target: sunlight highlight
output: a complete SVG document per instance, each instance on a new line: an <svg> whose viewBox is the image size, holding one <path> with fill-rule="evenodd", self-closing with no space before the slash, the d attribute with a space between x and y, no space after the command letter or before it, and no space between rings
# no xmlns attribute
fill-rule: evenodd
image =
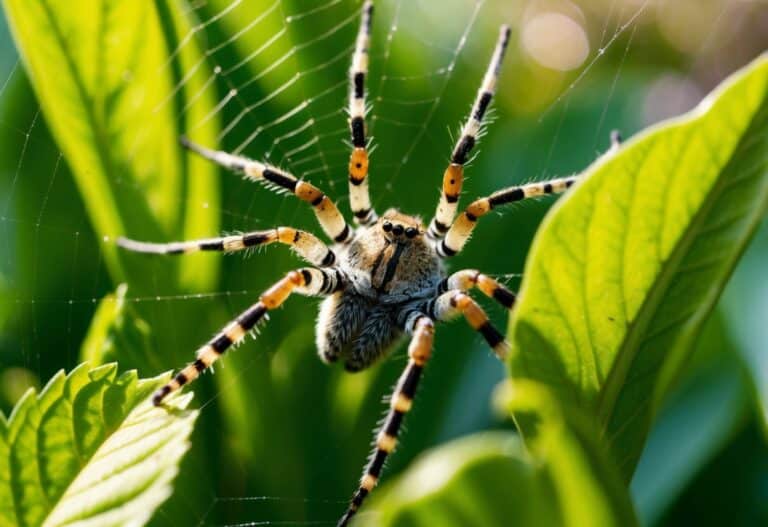
<svg viewBox="0 0 768 527"><path fill-rule="evenodd" d="M586 33L583 27L573 19L561 13L553 12L544 12L536 15L526 22L522 30L521 39L522 46L531 58L543 66L552 69L562 71L569 71L579 68L589 56L590 47Z"/></svg>

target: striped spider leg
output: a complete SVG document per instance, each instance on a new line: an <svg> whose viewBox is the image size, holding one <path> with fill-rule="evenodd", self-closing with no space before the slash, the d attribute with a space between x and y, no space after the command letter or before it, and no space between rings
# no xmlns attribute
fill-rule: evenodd
<svg viewBox="0 0 768 527"><path fill-rule="evenodd" d="M499 206L529 198L550 194L563 193L577 181L581 176L575 175L539 182L534 182L517 186L511 186L495 192L488 196L473 201L452 223L448 229L443 240L436 244L437 253L444 259L455 255L460 252L470 237L479 218ZM610 155L616 152L621 145L622 139L618 131L614 130L610 135L610 148L602 155Z"/></svg>
<svg viewBox="0 0 768 527"><path fill-rule="evenodd" d="M181 144L205 158L248 178L291 193L311 206L322 229L334 243L330 248L311 233L288 226L217 238L167 243L151 243L120 238L117 244L130 251L157 254L183 254L199 251L234 252L273 243L285 244L314 266L291 271L260 295L259 299L196 351L196 358L153 395L153 403L159 406L167 396L198 377L236 343L240 342L270 310L278 309L292 293L323 297L314 333L319 357L327 363L340 362L350 372L363 370L390 353L403 334L409 335L408 362L396 385L386 419L376 435L376 445L359 484L339 525L346 525L378 482L384 463L395 448L403 419L411 408L422 372L432 353L435 324L461 316L483 338L500 359L510 351L507 342L469 292L475 288L507 309L514 307L515 295L494 279L476 270L462 270L446 276L443 259L460 251L468 239L478 218L497 206L532 196L563 191L575 181L573 177L507 188L472 203L461 215L456 216L464 169L481 132L496 87L501 66L510 38L510 28L502 25L496 46L475 100L443 177L443 188L434 217L427 229L420 219L393 208L378 216L371 206L368 184L368 139L366 135L366 91L373 6L372 0L365 0L349 73L349 123L352 145L349 163L349 201L357 226L352 229L333 201L315 186L283 170L243 156L206 148L183 138Z"/></svg>
<svg viewBox="0 0 768 527"><path fill-rule="evenodd" d="M440 199L434 216L429 225L428 237L436 243L444 237L455 216L463 181L463 171L470 154L476 143L481 132L485 116L495 93L502 62L507 48L510 36L510 28L505 25L501 27L497 44L472 108L453 151L450 162L444 173Z"/></svg>
<svg viewBox="0 0 768 527"><path fill-rule="evenodd" d="M358 489L354 493L347 510L339 522L338 527L344 527L356 513L366 497L376 485L386 460L396 447L399 433L405 414L410 411L422 371L431 355L434 332L434 321L448 321L461 314L473 329L481 334L491 348L500 359L505 359L509 350L509 345L500 332L490 322L485 312L466 292L475 287L507 309L511 309L514 305L515 295L496 280L475 270L463 270L452 274L438 284L436 297L410 310L405 310L399 317L404 320L404 330L412 336L408 351L409 360L397 383L391 398L389 411L375 438L375 447L364 470Z"/></svg>
<svg viewBox="0 0 768 527"><path fill-rule="evenodd" d="M345 527L359 509L366 497L377 484L381 471L387 458L395 447L404 416L410 411L419 381L423 370L432 353L434 334L434 321L423 312L415 311L408 316L405 325L405 331L412 336L408 348L408 362L397 383L390 401L390 407L386 417L376 436L374 450L365 469L358 488L355 492L346 511L338 523L338 527Z"/></svg>
<svg viewBox="0 0 768 527"><path fill-rule="evenodd" d="M197 351L196 360L185 367L168 383L156 391L152 398L153 404L158 405L170 394L195 379L223 355L229 348L242 340L248 332L252 330L268 311L278 308L293 292L306 296L327 296L344 287L344 278L338 270L327 270L311 268L302 268L290 272L263 293L257 302L244 311Z"/></svg>
<svg viewBox="0 0 768 527"><path fill-rule="evenodd" d="M455 272L440 283L437 291L442 294L434 300L427 307L427 311L433 315L437 320L447 320L457 314L462 314L472 328L480 333L499 359L505 359L509 351L509 346L503 336L490 322L483 309L467 294L471 289L476 288L484 295L494 300L508 311L513 308L516 298L515 294L491 277L473 269L468 269Z"/></svg>
<svg viewBox="0 0 768 527"><path fill-rule="evenodd" d="M299 179L287 172L270 165L244 157L206 148L193 142L186 138L181 138L182 145L209 160L225 168L244 175L247 179L262 182L280 189L289 191L301 200L310 204L321 227L328 237L337 243L348 243L351 239L353 233L335 204L328 196L315 186L306 181Z"/></svg>
<svg viewBox="0 0 768 527"><path fill-rule="evenodd" d="M569 188L577 181L579 176L572 176L547 181L530 183L518 186L512 186L495 192L489 196L475 200L453 221L444 238L437 246L437 253L444 258L453 256L460 252L470 237L479 218L499 206L524 199L548 194L565 192Z"/></svg>
<svg viewBox="0 0 768 527"><path fill-rule="evenodd" d="M335 253L320 240L311 233L290 227L278 227L273 229L207 239L180 242L160 243L141 242L122 237L118 238L117 243L120 247L135 252L153 254L184 254L201 251L233 252L250 249L277 242L290 246L299 256L315 266L325 267L333 265L336 260Z"/></svg>
<svg viewBox="0 0 768 527"><path fill-rule="evenodd" d="M365 82L368 71L370 38L373 10L373 2L368 0L363 5L359 30L357 37L349 75L349 122L353 149L350 156L349 167L349 186L350 206L356 222L361 225L372 225L377 219L377 215L372 207L369 194L368 179L368 171L369 163L367 145L365 117L366 111Z"/></svg>

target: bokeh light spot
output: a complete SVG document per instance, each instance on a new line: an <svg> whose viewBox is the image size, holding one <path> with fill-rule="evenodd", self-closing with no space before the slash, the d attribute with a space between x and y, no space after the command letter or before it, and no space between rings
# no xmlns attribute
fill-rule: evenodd
<svg viewBox="0 0 768 527"><path fill-rule="evenodd" d="M522 46L534 61L548 68L563 71L572 70L580 67L589 55L589 43L585 30L578 22L563 14L555 12L544 12L534 16L524 25L521 36Z"/></svg>

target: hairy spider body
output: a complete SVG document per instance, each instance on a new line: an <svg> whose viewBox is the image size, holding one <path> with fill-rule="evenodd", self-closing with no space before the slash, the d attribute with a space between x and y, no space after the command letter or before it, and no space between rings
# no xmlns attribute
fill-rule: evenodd
<svg viewBox="0 0 768 527"><path fill-rule="evenodd" d="M351 228L333 201L321 189L279 168L241 156L209 149L183 138L181 144L213 162L253 180L290 193L313 208L317 220L332 245L328 246L310 232L284 226L232 236L161 244L118 238L118 245L132 251L157 254L182 254L195 251L231 252L274 243L287 245L313 266L291 271L260 295L259 299L196 351L196 358L153 395L153 404L160 405L167 396L198 377L263 319L268 311L279 308L292 294L323 297L316 328L316 347L323 362L341 361L349 372L364 369L386 354L402 334L410 336L407 364L394 389L387 415L376 436L375 446L359 485L338 525L346 525L378 481L386 459L395 448L404 416L410 411L421 376L431 355L435 324L461 315L501 359L507 354L509 346L500 332L493 327L483 309L469 294L474 288L509 311L515 302L514 294L489 276L471 268L447 274L442 262L463 250L480 218L495 208L528 198L565 191L578 180L575 176L505 188L474 201L457 216L465 165L480 135L485 116L495 92L501 64L510 36L510 29L503 25L493 54L471 110L445 170L438 204L427 230L419 218L390 209L379 218L371 204L368 186L368 157L365 118L365 87L373 5L370 0L364 3L350 72L349 122L352 145L349 166L350 208L358 228Z"/></svg>
<svg viewBox="0 0 768 527"><path fill-rule="evenodd" d="M443 265L435 251L423 236L425 229L419 218L403 214L391 208L374 225L357 227L351 242L339 248L338 265L348 284L346 289L335 293L322 302L316 328L317 350L322 360L330 363L342 358L347 371L358 371L369 366L388 351L403 333L404 321L401 315L415 309L426 299L435 296L439 283L444 277Z"/></svg>

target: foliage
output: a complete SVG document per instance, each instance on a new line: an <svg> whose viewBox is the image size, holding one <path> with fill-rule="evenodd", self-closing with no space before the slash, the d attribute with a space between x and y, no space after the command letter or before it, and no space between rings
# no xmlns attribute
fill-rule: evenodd
<svg viewBox="0 0 768 527"><path fill-rule="evenodd" d="M510 433L478 434L444 446L424 456L393 485L377 497L378 511L361 517L360 525L445 525L500 525L630 526L637 524L629 496L616 469L594 435L594 427L572 410L567 412L536 383L521 381L504 385L499 392L500 404L508 411L539 413L542 417L538 436L523 446L518 435Z"/></svg>
<svg viewBox="0 0 768 527"><path fill-rule="evenodd" d="M514 379L535 379L549 386L560 399L572 401L595 417L627 480L631 477L653 419L671 383L678 378L702 326L768 206L768 54L733 76L688 115L658 126L634 138L618 154L602 157L587 173L578 190L558 204L543 226L532 248L511 329L514 351L509 365Z"/></svg>
<svg viewBox="0 0 768 527"><path fill-rule="evenodd" d="M252 156L281 152L275 138L305 144L306 122L323 156L301 167L345 209L347 149L338 143L346 124L340 108L358 0L323 2L306 17L307 1L253 2L58 2L2 0L23 66L0 93L0 192L0 381L45 378L59 368L113 361L149 376L191 360L194 349L297 261L281 248L246 258L197 254L175 259L121 254L113 245L116 234L155 241L201 237L283 224L316 228L309 210L223 172L178 148L179 134L231 151L244 143ZM643 447L640 469L632 479L631 496L641 524L661 523L704 466L737 438L751 419L749 386L740 375L739 353L719 353L713 364L688 360L697 335L765 208L765 57L692 116L650 131L595 163L586 181L545 222L527 261L520 305L509 332L517 350L510 363L514 384L503 392L504 416L514 415L523 432L522 442L506 432L463 439L432 452L400 481L394 478L420 451L474 431L501 425L488 408L489 392L505 372L463 322L439 327L436 348L400 447L360 522L421 522L442 510L453 520L471 518L525 523L632 524L637 520L626 486ZM318 363L312 344L312 306L293 298L258 335L194 385L202 412L173 494L151 520L153 525L334 521L357 480L385 394L403 366L402 349L382 365L353 377ZM457 9L431 10L423 3L377 1L371 88L375 93L371 189L378 209L393 205L429 218L450 145L445 126L455 129L475 92L500 17L515 16L504 2L485 2L474 28L467 35L466 1ZM539 69L513 44L495 104L499 117L479 144L482 151L467 170L464 200L521 181L582 170L602 148L611 127L628 135L644 126L646 93L666 69L688 75L686 62L664 45L646 19L609 42L583 74ZM467 251L452 261L449 269L476 268L497 276L520 272L548 201L526 203L480 225ZM719 323L704 340L736 352L740 346ZM611 30L617 11L606 1L602 20L585 8L586 24ZM764 277L764 249L744 281L749 289ZM744 60L724 46L717 62L725 73ZM680 375L695 388L665 403ZM449 69L446 62L466 36L467 45ZM396 6L402 6L401 24L388 35ZM759 365L748 368L763 395ZM423 128L386 124L424 119ZM233 86L239 89L236 100L220 105ZM633 288L616 290L618 272ZM290 112L311 99L313 112ZM499 328L505 314L488 305ZM743 32L739 45L761 40ZM768 458L760 441L753 459ZM657 209L662 197L671 198L664 214ZM258 112L243 114L242 109L258 102ZM228 17L214 15L237 4ZM265 500L226 500L251 495ZM169 460L168 479L179 460ZM620 209L635 204L628 218Z"/></svg>
<svg viewBox="0 0 768 527"><path fill-rule="evenodd" d="M619 477L599 477L618 468L629 481L653 419L673 378L677 378L699 330L768 205L768 56L764 56L731 78L689 115L655 127L597 161L584 175L584 181L550 213L536 237L509 332L515 351L510 359L509 404L534 462L520 454L518 445L501 455L499 445L476 439L442 447L407 472L379 502L384 525L427 524L434 508L459 525L487 508L499 515L486 518L482 525L526 524L531 517L546 518L546 511L562 511L553 524L627 525L631 516L615 514L628 507L629 499ZM506 480L531 487L522 507L510 495L484 502L479 490L499 487L498 473ZM542 494L535 475L540 463L559 495ZM434 472L442 476L419 492L419 486ZM473 496L467 509L457 495ZM582 441L574 451L574 437Z"/></svg>
<svg viewBox="0 0 768 527"><path fill-rule="evenodd" d="M200 201L215 205L218 195L212 166L187 154L180 154L175 144L180 134L189 132L200 141L210 142L216 133L213 125L198 127L193 133L185 128L188 121L206 115L214 105L209 96L199 96L204 68L177 94L172 90L177 81L172 68L161 68L171 59L168 48L175 45L174 36L188 31L183 18L171 8L165 12L167 19L162 20L152 4L145 2L103 2L100 8L74 9L67 5L45 0L32 3L15 0L4 0L3 4L20 53L52 132L70 165L96 231L108 240L127 233L140 232L151 233L154 237L206 235L217 228L218 220L212 212L198 208ZM181 287L210 287L217 260L203 257L178 263ZM114 278L124 280L126 271L114 244L104 246L106 262ZM187 70L201 58L195 46L186 46L175 60L179 69ZM134 286L144 289L140 274L132 274ZM175 115L187 104L191 109L182 118ZM163 23L171 27L164 33Z"/></svg>
<svg viewBox="0 0 768 527"><path fill-rule="evenodd" d="M135 370L117 375L117 364L108 364L91 370L84 364L65 375L63 370L53 377L39 395L30 389L20 400L7 420L0 415L0 524L21 526L44 525L139 525L145 523L157 508L171 493L171 482L177 473L179 461L189 447L188 439L198 412L185 410L193 394L173 399L167 408L155 408L148 400L149 394L170 378L168 374L152 379L138 379Z"/></svg>

